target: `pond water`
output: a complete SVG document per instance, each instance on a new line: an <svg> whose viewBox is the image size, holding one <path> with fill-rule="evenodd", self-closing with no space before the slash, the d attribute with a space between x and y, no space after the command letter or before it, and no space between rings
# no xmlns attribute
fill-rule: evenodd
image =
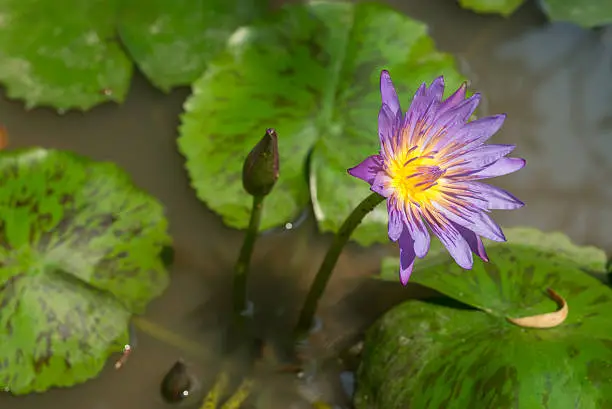
<svg viewBox="0 0 612 409"><path fill-rule="evenodd" d="M510 19L478 15L459 9L455 2L444 0L414 1L394 0L396 7L429 24L438 47L457 56L461 71L471 79L471 87L485 96L479 115L508 112L506 124L493 141L517 144L516 156L526 157L529 166L523 171L493 182L508 189L528 204L521 210L494 215L505 226L528 225L548 231L561 230L578 243L596 245L612 252L612 211L612 67L612 27L589 32L567 24L548 24L533 2L528 2ZM129 172L137 184L164 202L175 246L175 262L172 268L173 281L167 292L150 306L146 318L201 344L201 352L191 355L137 331L135 350L124 367L116 372L111 361L100 377L83 385L25 397L0 396L0 408L29 409L44 407L51 409L159 409L171 407L160 398L159 385L165 373L179 357L185 358L198 378L206 380L214 376L219 359L215 354L222 312L229 306L230 274L243 234L227 228L195 198L175 145L178 118L189 89L180 89L166 95L152 88L141 76L135 77L126 104L100 106L87 113L72 113L62 116L44 108L26 112L21 103L0 99L0 120L8 129L12 148L35 145L72 150L99 160L114 161ZM301 223L264 235L258 243L253 259L251 296L258 310L256 318L259 331L269 339L296 319L297 309L330 239L317 233L309 213ZM350 245L339 261L338 268L319 311L325 324L315 352L327 353L335 347L346 346L384 310L406 298L428 294L414 284L405 289L398 284L372 282L365 278L378 270L380 256L386 251L381 245L367 250ZM277 396L266 408L308 408L291 391L296 379L288 376L278 379ZM332 375L314 393L337 396L342 405L338 383ZM198 401L191 401L184 407L198 407Z"/></svg>

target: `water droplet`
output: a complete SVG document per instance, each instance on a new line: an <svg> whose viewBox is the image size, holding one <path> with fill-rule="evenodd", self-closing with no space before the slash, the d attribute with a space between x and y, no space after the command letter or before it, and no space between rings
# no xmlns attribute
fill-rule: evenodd
<svg viewBox="0 0 612 409"><path fill-rule="evenodd" d="M161 394L164 400L169 403L177 403L188 397L194 387L194 379L189 373L187 366L179 359L171 368L165 376L161 384Z"/></svg>
<svg viewBox="0 0 612 409"><path fill-rule="evenodd" d="M290 230L293 229L293 224L289 222L285 224L285 228L286 230Z"/></svg>

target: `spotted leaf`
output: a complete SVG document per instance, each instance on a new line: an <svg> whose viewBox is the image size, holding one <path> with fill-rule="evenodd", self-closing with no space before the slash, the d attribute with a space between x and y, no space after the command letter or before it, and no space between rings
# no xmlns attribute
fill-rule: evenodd
<svg viewBox="0 0 612 409"><path fill-rule="evenodd" d="M121 350L128 339L128 320L133 313L142 313L149 301L163 291L169 280L160 256L162 248L170 244L161 204L132 185L126 174L113 164L95 162L66 152L38 149L0 152L0 339L0 386L16 394L45 390L53 386L69 386L92 378L102 369L109 354Z"/></svg>

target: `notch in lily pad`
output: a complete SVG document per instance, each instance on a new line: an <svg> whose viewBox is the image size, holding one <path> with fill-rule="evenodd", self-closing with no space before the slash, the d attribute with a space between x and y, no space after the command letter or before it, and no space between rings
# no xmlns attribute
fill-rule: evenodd
<svg viewBox="0 0 612 409"><path fill-rule="evenodd" d="M97 162L68 152L40 149L25 149L0 152L0 280L0 387L16 395L43 391L53 387L69 387L94 377L103 369L110 354L121 353L129 342L129 322L132 315L144 312L146 305L166 289L169 279L161 254L171 243L162 206L157 200L135 186L126 173L114 164Z"/></svg>

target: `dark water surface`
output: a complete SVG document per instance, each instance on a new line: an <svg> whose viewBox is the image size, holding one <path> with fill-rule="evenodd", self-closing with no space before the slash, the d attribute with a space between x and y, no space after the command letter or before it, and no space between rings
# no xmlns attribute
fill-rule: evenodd
<svg viewBox="0 0 612 409"><path fill-rule="evenodd" d="M480 16L459 9L453 0L417 1L393 0L397 7L428 23L439 48L456 55L463 73L471 79L471 87L485 94L479 115L508 112L507 124L493 140L498 143L517 143L516 155L528 159L527 169L493 182L512 191L528 204L524 209L494 215L504 226L525 225L567 232L577 243L597 245L612 253L612 207L612 30L587 31L565 24L548 24L535 6L529 2L510 19ZM180 89L166 96L153 88L138 75L124 106L104 105L85 113L70 113L62 117L44 108L25 113L21 103L0 99L0 120L8 129L12 147L38 146L72 150L99 160L114 161L129 172L137 184L161 200L166 207L176 251L170 289L150 306L147 318L203 344L197 358L138 332L136 348L125 367L116 372L110 365L99 378L78 387L18 398L0 395L1 409L157 409L168 407L158 394L160 380L178 357L185 357L199 377L207 380L216 370L215 344L218 340L218 315L228 304L231 270L243 233L228 229L194 197L176 147L178 116L189 89ZM251 295L257 308L260 331L269 337L295 318L297 306L322 257L330 237L318 235L311 218L291 229L265 235L257 245L253 268ZM349 340L385 309L409 296L423 295L423 289L366 281L364 277L376 273L383 248L365 250L352 245L340 259L339 266L321 308L324 321L322 348ZM266 407L283 409L308 407L291 396L278 393L278 399ZM277 391L286 390L289 379L282 379Z"/></svg>

